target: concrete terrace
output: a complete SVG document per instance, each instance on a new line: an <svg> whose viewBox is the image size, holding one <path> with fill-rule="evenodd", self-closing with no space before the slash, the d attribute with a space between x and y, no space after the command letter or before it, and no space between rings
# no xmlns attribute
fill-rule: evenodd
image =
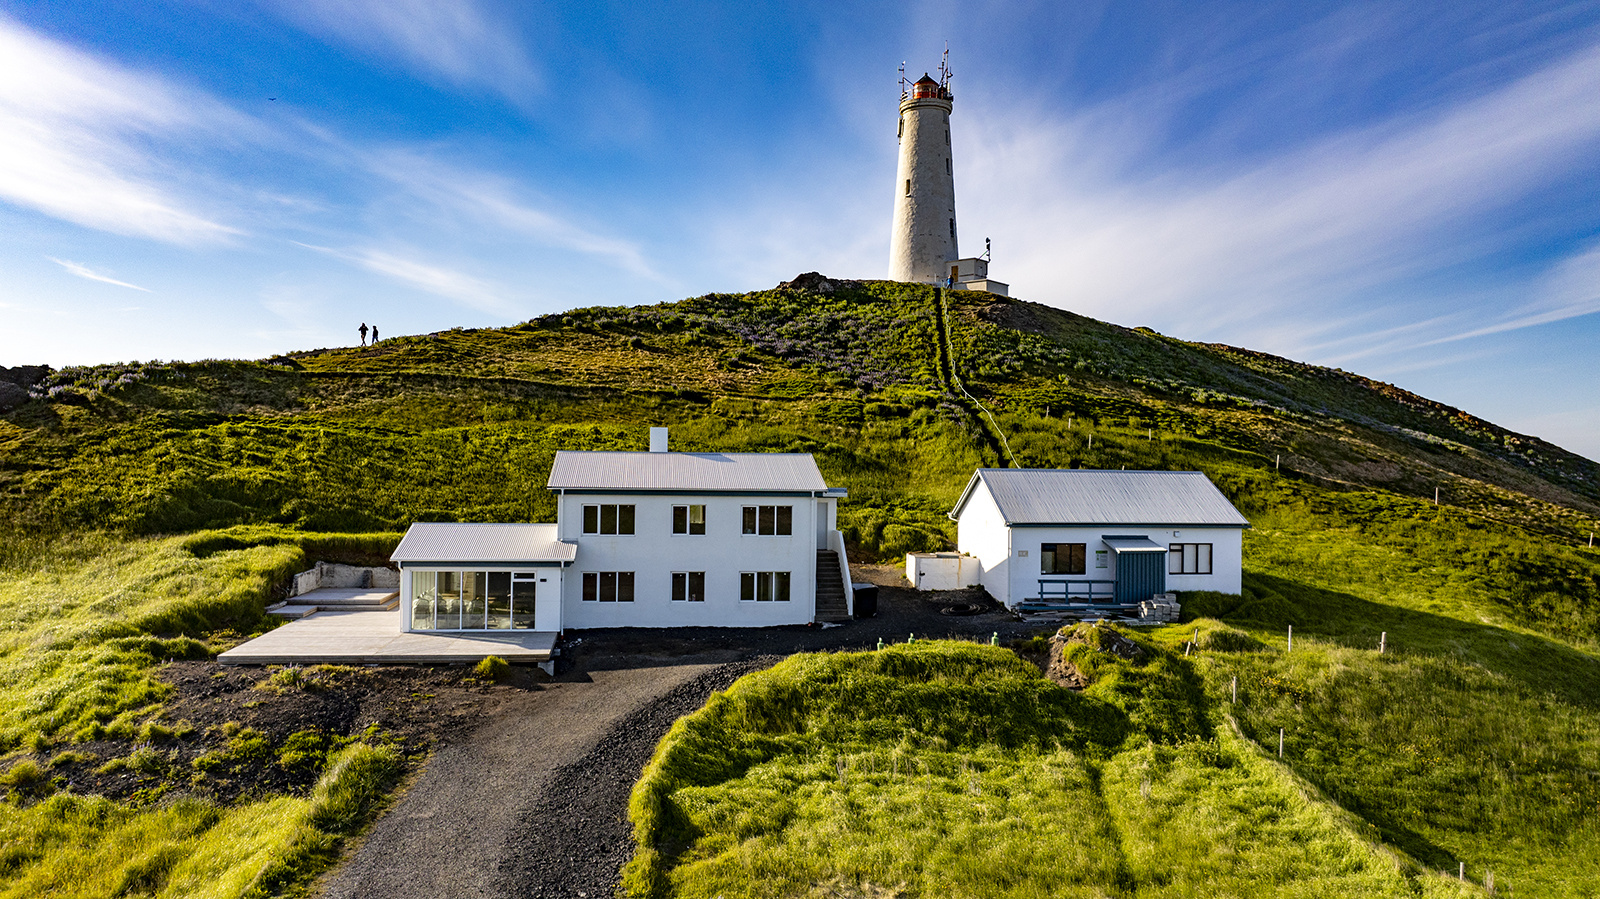
<svg viewBox="0 0 1600 899"><path fill-rule="evenodd" d="M347 610L324 609L293 621L218 655L219 662L229 665L308 664L431 664L472 663L494 654L513 664L548 664L553 659L557 633L530 631L481 632L402 632L397 612L390 610Z"/></svg>

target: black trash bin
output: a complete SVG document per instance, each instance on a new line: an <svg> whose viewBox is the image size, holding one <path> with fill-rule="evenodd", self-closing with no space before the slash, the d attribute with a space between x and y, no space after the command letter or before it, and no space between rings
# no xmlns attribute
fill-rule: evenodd
<svg viewBox="0 0 1600 899"><path fill-rule="evenodd" d="M868 584L853 586L853 599L854 617L860 619L873 617L877 614L878 594L878 586Z"/></svg>

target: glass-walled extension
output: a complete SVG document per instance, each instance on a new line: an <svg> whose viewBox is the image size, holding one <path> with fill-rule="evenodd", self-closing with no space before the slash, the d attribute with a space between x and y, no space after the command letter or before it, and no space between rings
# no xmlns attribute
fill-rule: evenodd
<svg viewBox="0 0 1600 899"><path fill-rule="evenodd" d="M520 571L411 570L411 629L416 630L492 630L535 629L535 596L537 573Z"/></svg>

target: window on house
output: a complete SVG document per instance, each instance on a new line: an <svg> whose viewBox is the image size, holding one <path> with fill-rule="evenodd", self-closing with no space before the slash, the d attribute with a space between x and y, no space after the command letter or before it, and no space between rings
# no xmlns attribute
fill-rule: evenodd
<svg viewBox="0 0 1600 899"><path fill-rule="evenodd" d="M618 535L633 535L635 531L635 506L631 504L593 504L584 506L583 517L583 534Z"/></svg>
<svg viewBox="0 0 1600 899"><path fill-rule="evenodd" d="M534 627L536 575L501 571L415 571L411 573L412 611L412 629L417 630L479 630L528 629Z"/></svg>
<svg viewBox="0 0 1600 899"><path fill-rule="evenodd" d="M791 597L791 572L741 572L741 601L752 602L789 602Z"/></svg>
<svg viewBox="0 0 1600 899"><path fill-rule="evenodd" d="M583 575L582 600L586 602L634 602L635 572L585 572Z"/></svg>
<svg viewBox="0 0 1600 899"><path fill-rule="evenodd" d="M705 572L673 572L672 577L672 587L671 600L675 602L705 602Z"/></svg>
<svg viewBox="0 0 1600 899"><path fill-rule="evenodd" d="M743 533L747 535L775 535L792 536L793 506L743 506Z"/></svg>
<svg viewBox="0 0 1600 899"><path fill-rule="evenodd" d="M1212 543L1174 543L1169 545L1169 574L1212 574Z"/></svg>
<svg viewBox="0 0 1600 899"><path fill-rule="evenodd" d="M673 534L702 535L706 534L705 525L705 507L702 503L693 505L678 505L673 507Z"/></svg>
<svg viewBox="0 0 1600 899"><path fill-rule="evenodd" d="M1086 570L1086 543L1043 543L1041 547L1041 570L1043 574L1084 574Z"/></svg>

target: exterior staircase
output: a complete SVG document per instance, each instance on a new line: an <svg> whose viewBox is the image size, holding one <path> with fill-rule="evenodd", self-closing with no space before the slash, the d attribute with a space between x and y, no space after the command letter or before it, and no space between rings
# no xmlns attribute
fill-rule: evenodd
<svg viewBox="0 0 1600 899"><path fill-rule="evenodd" d="M840 571L838 556L836 552L829 550L822 550L817 552L815 621L840 622L850 620L849 607Z"/></svg>

